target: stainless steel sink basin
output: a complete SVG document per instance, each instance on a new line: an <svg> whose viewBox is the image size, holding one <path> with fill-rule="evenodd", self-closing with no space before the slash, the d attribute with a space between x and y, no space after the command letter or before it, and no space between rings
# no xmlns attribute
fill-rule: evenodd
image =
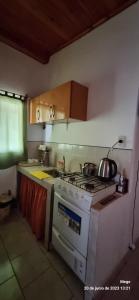
<svg viewBox="0 0 139 300"><path fill-rule="evenodd" d="M55 169L51 169L53 170L43 170L44 173L46 173L55 178L60 176L59 172Z"/></svg>
<svg viewBox="0 0 139 300"><path fill-rule="evenodd" d="M44 173L46 173L55 178L57 177L61 177L65 175L66 175L70 174L65 172L59 171L57 169L53 169L51 170L43 170Z"/></svg>

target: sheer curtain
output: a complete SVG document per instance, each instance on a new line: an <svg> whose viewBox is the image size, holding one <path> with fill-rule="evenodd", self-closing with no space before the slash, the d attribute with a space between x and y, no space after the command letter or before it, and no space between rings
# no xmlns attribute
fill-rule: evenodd
<svg viewBox="0 0 139 300"><path fill-rule="evenodd" d="M26 133L25 135L26 130L25 126L26 122L25 104L21 100L17 100L13 98L5 96L0 96L0 169L8 168L18 162L19 159L23 159L25 154L25 139Z"/></svg>

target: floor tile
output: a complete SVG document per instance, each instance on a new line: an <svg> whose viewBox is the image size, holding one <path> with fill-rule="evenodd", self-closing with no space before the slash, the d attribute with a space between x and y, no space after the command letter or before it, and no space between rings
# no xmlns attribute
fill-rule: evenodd
<svg viewBox="0 0 139 300"><path fill-rule="evenodd" d="M74 296L75 299L79 300L83 300L84 290L84 286L83 284L78 278L72 271L71 269L64 277L63 280L72 292Z"/></svg>
<svg viewBox="0 0 139 300"><path fill-rule="evenodd" d="M43 241L39 241L38 239L37 244L43 253L46 255L48 251L45 247Z"/></svg>
<svg viewBox="0 0 139 300"><path fill-rule="evenodd" d="M0 299L3 300L23 300L24 298L22 294L18 284L15 277L14 277L10 279L1 285L0 286Z"/></svg>
<svg viewBox="0 0 139 300"><path fill-rule="evenodd" d="M131 295L131 299L136 300L138 300L139 298L139 275L138 273L138 277L134 282L132 288Z"/></svg>
<svg viewBox="0 0 139 300"><path fill-rule="evenodd" d="M119 292L119 296L124 299L129 297L133 290L133 286L135 281L136 283L138 276L139 272L139 268L137 263L138 259L139 258L134 257L130 257L130 259L123 267L119 273L114 280L113 279L112 285L120 286L120 289L122 286L126 286L126 284L120 284L120 280L132 281L131 282L129 285L130 287L130 291L128 290L129 291L125 291L127 290Z"/></svg>
<svg viewBox="0 0 139 300"><path fill-rule="evenodd" d="M46 254L52 265L55 270L59 273L61 277L64 277L69 270L70 270L68 266L64 261L54 249L53 249L50 251L46 252Z"/></svg>
<svg viewBox="0 0 139 300"><path fill-rule="evenodd" d="M0 236L5 240L6 240L12 236L13 236L18 233L20 233L25 230L26 230L26 227L23 221L23 219L19 214L11 213L10 217L7 220L1 224L0 229Z"/></svg>
<svg viewBox="0 0 139 300"><path fill-rule="evenodd" d="M46 254L45 256L36 244L36 247L34 247L29 251L20 256L13 260L12 259L12 264L17 277L19 281L21 286L24 287L30 283L35 279L39 277L45 270L49 268L49 262L46 256Z"/></svg>
<svg viewBox="0 0 139 300"><path fill-rule="evenodd" d="M13 272L12 267L9 261L8 257L4 248L0 240L0 284L5 281L7 280L14 275Z"/></svg>
<svg viewBox="0 0 139 300"><path fill-rule="evenodd" d="M11 260L12 259L13 259L27 251L31 249L36 246L36 241L32 234L25 230L18 233L16 233L5 240L4 239L4 244L7 250L8 254Z"/></svg>
<svg viewBox="0 0 139 300"><path fill-rule="evenodd" d="M32 231L32 229L30 225L26 219L27 218L23 218L22 216L22 223L27 231L31 233L33 235L34 235Z"/></svg>
<svg viewBox="0 0 139 300"><path fill-rule="evenodd" d="M26 300L32 300L30 299L36 300L40 299L41 300L70 300L72 296L71 292L69 290L58 275L56 271L51 268L52 269L49 269L42 275L36 280L31 284L28 287L24 288L24 292Z"/></svg>
<svg viewBox="0 0 139 300"><path fill-rule="evenodd" d="M130 286L130 290L124 290L116 292L108 292L103 294L102 299L105 300L132 300L138 300L139 298L139 287L138 289L139 283L139 270L138 261L139 253L139 249L137 249L133 252L130 251L126 256L125 259L125 263L119 273L113 280L111 284L113 286L120 286L118 287L126 286L126 284L120 284L120 280L129 280L132 282L128 285Z"/></svg>

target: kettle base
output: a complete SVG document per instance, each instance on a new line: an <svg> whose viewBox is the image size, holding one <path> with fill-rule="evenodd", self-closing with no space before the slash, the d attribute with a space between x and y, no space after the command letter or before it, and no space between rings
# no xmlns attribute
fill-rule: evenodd
<svg viewBox="0 0 139 300"><path fill-rule="evenodd" d="M103 182L108 182L113 181L112 178L108 178L99 176L97 176L98 179Z"/></svg>

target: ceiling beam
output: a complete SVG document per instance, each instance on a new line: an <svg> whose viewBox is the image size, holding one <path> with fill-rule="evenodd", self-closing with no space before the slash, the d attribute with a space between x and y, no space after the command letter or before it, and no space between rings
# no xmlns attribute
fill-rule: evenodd
<svg viewBox="0 0 139 300"><path fill-rule="evenodd" d="M28 49L30 48L26 46L25 43L24 44L21 38L20 39L20 40L15 37L6 31L0 28L0 41L17 50L29 56L34 59L39 61L40 63L45 64L49 62L50 54L47 53L47 51L43 51L43 54L42 51L38 52L38 50L34 49Z"/></svg>

